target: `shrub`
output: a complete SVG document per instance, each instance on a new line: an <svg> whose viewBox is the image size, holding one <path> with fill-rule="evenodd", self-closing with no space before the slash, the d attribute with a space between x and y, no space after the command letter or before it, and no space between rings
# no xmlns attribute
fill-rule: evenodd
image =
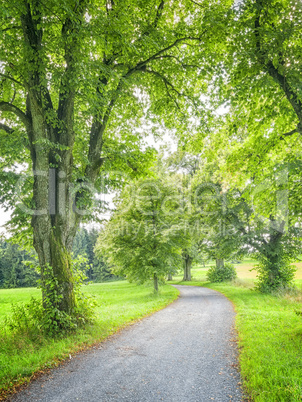
<svg viewBox="0 0 302 402"><path fill-rule="evenodd" d="M258 280L255 289L263 293L267 293L285 288L286 289L291 287L294 276L296 269L293 265L291 265L288 259L284 258L279 258L275 263L266 258L259 258L259 263L253 268L258 272L257 276Z"/></svg>
<svg viewBox="0 0 302 402"><path fill-rule="evenodd" d="M67 332L73 331L93 321L95 317L95 308L96 304L95 300L92 296L83 294L80 288L86 278L81 269L80 270L82 261L77 259L73 261L73 273L75 297L75 308L72 314L68 314L57 307L61 297L55 290L50 294L44 293L44 298L43 303L33 297L29 303L18 303L12 306L12 314L6 318L5 327L13 333L27 335L29 338L34 339L42 335L51 337L64 334ZM50 289L56 289L57 285L56 278L54 278L51 266L45 269L45 275L46 279L44 281ZM43 285L40 286L43 290Z"/></svg>
<svg viewBox="0 0 302 402"><path fill-rule="evenodd" d="M236 278L237 276L236 270L233 264L229 263L225 263L224 266L225 267L221 267L217 268L216 266L209 267L211 268L207 271L207 280L213 283L219 282L230 281Z"/></svg>

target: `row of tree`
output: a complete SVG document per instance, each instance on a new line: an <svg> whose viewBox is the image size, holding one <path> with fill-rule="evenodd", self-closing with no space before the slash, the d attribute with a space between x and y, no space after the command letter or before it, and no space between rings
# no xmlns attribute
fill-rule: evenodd
<svg viewBox="0 0 302 402"><path fill-rule="evenodd" d="M33 255L24 250L22 250L15 244L2 240L0 243L0 288L6 288L29 287L37 285L37 281L39 277L37 270L33 266Z"/></svg>
<svg viewBox="0 0 302 402"><path fill-rule="evenodd" d="M112 273L109 265L105 263L103 256L100 254L96 255L94 250L98 235L98 231L93 228L88 231L85 227L81 227L78 231L75 237L73 245L73 257L75 260L80 257L82 257L82 269L88 281L98 282L102 282L120 279Z"/></svg>
<svg viewBox="0 0 302 402"><path fill-rule="evenodd" d="M218 167L218 159L198 158L180 151L165 160L160 160L150 173L149 177L133 181L123 191L116 201L116 211L100 235L96 249L107 258L115 272L127 276L130 280L145 281L153 278L155 291L158 291L158 281L171 277L183 264L184 280L191 280L191 264L194 259L216 261L216 269L222 271L226 260L234 260L250 254L258 262L258 289L264 292L291 285L294 276L295 268L290 264L296 261L301 253L301 239L300 216L297 212L296 193L301 181L301 170L287 165L274 163L274 174L261 172L256 176L240 186L236 181L229 183L224 171L224 166ZM257 180L263 181L261 187Z"/></svg>
<svg viewBox="0 0 302 402"><path fill-rule="evenodd" d="M71 253L74 238L81 222L97 216L92 193L112 187L122 187L134 178L145 177L156 152L144 144L144 134L154 131L159 133L166 129L177 133L181 146L194 154L200 154L210 162L212 149L219 157L218 163L220 174L209 181L226 189L237 188L251 208L252 204L243 185L252 183L249 189L263 179L259 172L274 174L273 162L295 164L301 148L302 118L301 74L302 66L300 28L302 5L298 0L271 1L265 0L220 1L216 2L185 0L122 0L77 0L42 2L38 0L10 0L1 7L0 53L1 67L0 182L1 204L16 211L9 226L21 243L32 241L39 258L45 301L50 294L60 295L53 304L54 309L73 316L76 309ZM296 196L291 198L298 211L300 193L296 190ZM272 213L271 222L279 221L279 217ZM213 240L208 244L222 246Z"/></svg>
<svg viewBox="0 0 302 402"><path fill-rule="evenodd" d="M40 273L37 255L33 249L26 250L11 242L3 240L0 243L0 288L37 287L37 282L40 278ZM95 244L99 232L95 229L88 230L82 226L78 231L75 237L73 247L73 259L79 262L80 268L87 278L86 281L101 282L119 279L113 274L101 255L97 257L94 251Z"/></svg>

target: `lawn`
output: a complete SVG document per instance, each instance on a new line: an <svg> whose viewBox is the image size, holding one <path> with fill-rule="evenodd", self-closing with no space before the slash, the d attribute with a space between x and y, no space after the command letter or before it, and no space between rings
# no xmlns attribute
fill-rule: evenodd
<svg viewBox="0 0 302 402"><path fill-rule="evenodd" d="M0 347L0 388L4 396L4 390L11 389L16 385L29 380L34 373L56 365L61 360L86 347L102 340L126 325L137 320L162 308L177 298L178 292L175 288L166 285L161 288L159 295L154 295L152 287L132 284L124 281L99 284L91 284L83 287L84 292L94 295L98 304L97 311L97 319L95 325L89 327L74 334L57 339L48 339L42 336L34 340L19 336L13 337L0 331L1 342ZM41 297L40 291L32 288L24 289L7 289L0 290L0 324L3 328L4 316L10 312L12 303L29 301L32 296Z"/></svg>
<svg viewBox="0 0 302 402"><path fill-rule="evenodd" d="M175 283L189 284L199 286L205 286L219 291L225 295L232 301L237 313L236 320L236 327L238 332L240 357L240 366L244 387L251 400L259 402L273 402L302 401L302 316L295 313L298 311L302 312L302 270L301 263L297 264L298 270L296 277L297 291L275 295L265 295L252 290L255 278L255 272L248 271L253 265L252 261L245 261L237 266L238 278L234 283L212 284L206 281L206 272L209 266L203 267L196 267L192 270L193 282L181 282L181 276L175 277Z"/></svg>

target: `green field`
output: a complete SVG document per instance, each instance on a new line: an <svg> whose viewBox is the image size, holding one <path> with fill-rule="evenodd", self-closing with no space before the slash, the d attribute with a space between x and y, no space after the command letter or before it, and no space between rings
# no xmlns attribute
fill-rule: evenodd
<svg viewBox="0 0 302 402"><path fill-rule="evenodd" d="M78 332L60 339L48 339L42 336L33 341L24 336L12 336L3 332L3 327L0 335L0 388L4 396L4 390L11 389L16 385L29 380L33 373L56 365L59 361L84 348L100 341L126 325L162 308L177 298L179 292L171 286L163 286L159 295L154 295L152 286L147 286L131 284L125 281L120 281L101 284L91 284L83 287L84 292L94 295L98 304L96 324ZM11 311L11 303L28 302L32 296L41 297L40 291L32 288L24 289L0 289L0 329L3 325L4 317Z"/></svg>
<svg viewBox="0 0 302 402"><path fill-rule="evenodd" d="M239 278L234 283L220 284L211 284L206 281L206 272L209 266L203 267L197 266L192 269L193 281L187 284L210 287L223 293L232 301L237 313L236 324L239 339L240 365L244 387L251 400L264 402L287 401L302 401L302 316L295 313L302 310L302 280L296 279L297 290L277 295L264 295L252 290L256 275L255 271L249 272L254 262L245 259L237 268ZM170 286L162 286L160 296L152 294L152 286L139 286L121 281L101 284L91 284L83 287L84 292L95 295L98 304L96 324L62 339L53 340L42 337L34 342L25 337L9 337L3 334L0 347L0 388L6 389L29 379L33 373L53 366L63 359L76 352L103 339L128 324L163 307L177 297L177 290ZM26 289L0 289L0 325L11 309L11 303L28 302L32 296L41 297L40 291L32 288ZM173 283L181 283L182 275L173 277ZM299 267L297 278L301 278L301 267Z"/></svg>

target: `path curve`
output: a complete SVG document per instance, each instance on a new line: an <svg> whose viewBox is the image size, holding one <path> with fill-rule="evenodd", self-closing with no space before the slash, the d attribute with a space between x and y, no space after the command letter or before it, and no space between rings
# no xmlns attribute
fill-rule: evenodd
<svg viewBox="0 0 302 402"><path fill-rule="evenodd" d="M242 395L240 389L240 376L237 370L237 355L235 338L233 327L235 314L231 302L221 294L208 288L188 286L176 286L181 292L179 299L166 308L118 333L96 347L77 355L69 361L33 382L27 389L9 399L15 402L31 401L50 402L69 401L96 402L117 401L144 402L165 401L169 402L242 401Z"/></svg>

